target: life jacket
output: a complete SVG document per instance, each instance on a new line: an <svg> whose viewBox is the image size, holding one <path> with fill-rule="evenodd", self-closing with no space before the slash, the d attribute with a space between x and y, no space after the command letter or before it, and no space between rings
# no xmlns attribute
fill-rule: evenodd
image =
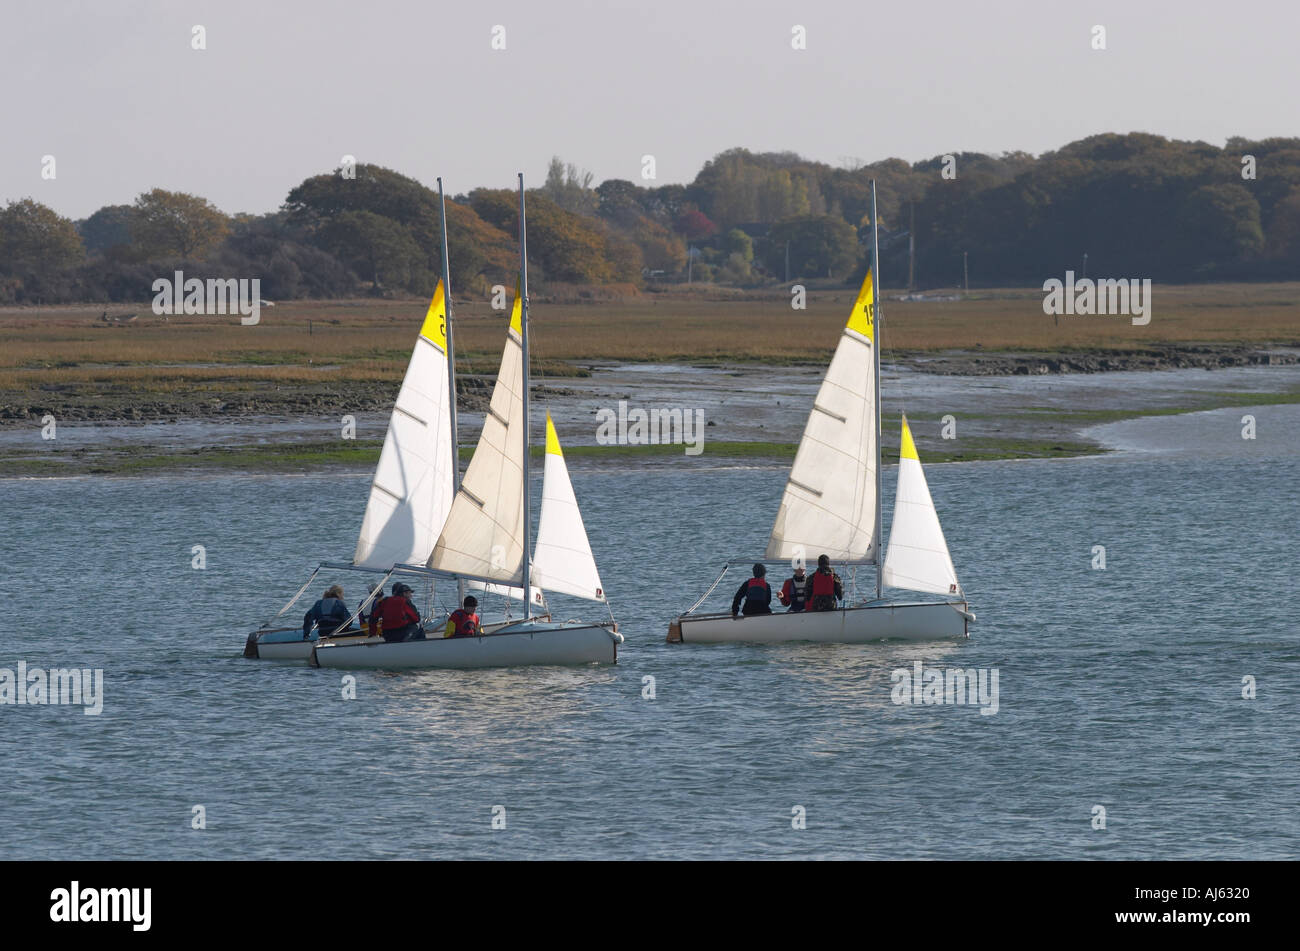
<svg viewBox="0 0 1300 951"><path fill-rule="evenodd" d="M445 637L467 636L475 636L478 632L479 618L477 614L470 613L462 609L458 609L450 615L444 634Z"/></svg>
<svg viewBox="0 0 1300 951"><path fill-rule="evenodd" d="M341 600L331 597L318 600L310 613L314 615L319 634L328 636L333 634L340 629L349 616L346 606Z"/></svg>
<svg viewBox="0 0 1300 951"><path fill-rule="evenodd" d="M770 590L764 578L755 577L750 579L746 588L745 601L756 604L766 604L770 602Z"/></svg>
<svg viewBox="0 0 1300 951"><path fill-rule="evenodd" d="M823 572L819 570L812 575L811 595L814 597L825 595L829 595L833 597L835 592L835 578L833 572Z"/></svg>
<svg viewBox="0 0 1300 951"><path fill-rule="evenodd" d="M382 622L384 629L395 631L409 624L419 623L419 612L403 597L391 595L384 599L376 613Z"/></svg>
<svg viewBox="0 0 1300 951"><path fill-rule="evenodd" d="M808 585L809 579L806 573L804 579L798 579L793 577L789 578L787 582L790 588L790 606L794 607L803 605L806 601L808 597Z"/></svg>

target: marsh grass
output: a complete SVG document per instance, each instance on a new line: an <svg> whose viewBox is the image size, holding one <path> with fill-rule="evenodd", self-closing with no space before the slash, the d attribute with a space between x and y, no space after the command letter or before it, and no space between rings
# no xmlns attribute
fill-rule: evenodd
<svg viewBox="0 0 1300 951"><path fill-rule="evenodd" d="M0 308L0 369L74 370L85 364L150 366L219 363L253 371L264 365L360 367L401 377L423 318L423 301L297 301L262 310L260 325L244 327L234 318L174 317L164 322L141 305L136 323L110 327L98 320L103 307ZM1175 343L1300 343L1300 283L1279 284L1157 285L1153 290L1151 323L1137 328L1123 317L1049 317L1041 312L1042 293L1030 290L981 291L959 301L884 301L883 349L916 352L967 349L1055 352L1073 350L1138 350ZM648 294L584 303L535 304L531 312L531 348L539 366L577 361L768 362L824 362L836 343L854 296L853 289L811 289L806 311L793 311L784 290L724 295ZM505 313L492 311L486 300L465 300L457 303L456 339L459 359L470 372L495 372L506 329Z"/></svg>

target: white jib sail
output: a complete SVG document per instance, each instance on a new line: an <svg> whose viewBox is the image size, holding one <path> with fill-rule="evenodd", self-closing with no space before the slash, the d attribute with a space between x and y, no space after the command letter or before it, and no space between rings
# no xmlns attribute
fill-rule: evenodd
<svg viewBox="0 0 1300 951"><path fill-rule="evenodd" d="M500 368L477 447L463 477L440 537L427 561L429 568L522 586L523 546L523 376L521 322L521 298L517 295Z"/></svg>
<svg viewBox="0 0 1300 951"><path fill-rule="evenodd" d="M352 562L361 567L385 570L399 563L423 563L429 556L451 508L454 463L450 418L444 289L440 280L430 304L402 384L398 394L374 477Z"/></svg>
<svg viewBox="0 0 1300 951"><path fill-rule="evenodd" d="M874 395L873 321L875 315L873 277L869 270L816 398L794 460L766 552L768 559L814 559L825 553L834 561L877 562L879 540L874 537L877 500Z"/></svg>
<svg viewBox="0 0 1300 951"><path fill-rule="evenodd" d="M887 552L883 567L883 582L892 587L943 594L959 594L960 587L910 430L903 416L897 489Z"/></svg>
<svg viewBox="0 0 1300 951"><path fill-rule="evenodd" d="M553 423L548 412L545 465L540 517L533 564L534 580L542 589L596 601L605 601L604 592Z"/></svg>

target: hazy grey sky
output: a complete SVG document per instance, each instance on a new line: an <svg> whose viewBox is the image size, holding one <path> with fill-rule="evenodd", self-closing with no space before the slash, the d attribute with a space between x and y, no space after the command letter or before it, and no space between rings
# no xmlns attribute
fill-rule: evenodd
<svg viewBox="0 0 1300 951"><path fill-rule="evenodd" d="M642 154L655 155L658 184L691 180L703 162L723 149L790 150L831 164L896 156L912 161L955 150L1044 152L1095 132L1136 130L1221 144L1230 136L1297 136L1299 2L996 0L868 2L864 0L709 0L416 2L412 0L0 0L0 201L30 196L74 218L157 187L203 194L227 212L274 210L294 183L337 166L346 153L431 183L441 173L451 194L481 186L510 187L517 169L538 185L554 154L607 178L640 179ZM193 25L206 27L207 50L191 49ZM1091 28L1105 26L1107 50L1091 49ZM806 27L807 49L791 49L793 26ZM40 177L44 155L56 156L56 179ZM505 26L506 50L490 48L495 25Z"/></svg>

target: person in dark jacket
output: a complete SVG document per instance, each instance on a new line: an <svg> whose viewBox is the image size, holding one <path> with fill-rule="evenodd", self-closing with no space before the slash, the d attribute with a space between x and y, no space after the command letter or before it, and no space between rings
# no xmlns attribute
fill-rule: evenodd
<svg viewBox="0 0 1300 951"><path fill-rule="evenodd" d="M359 614L359 620L363 628L367 627L371 616L377 613L379 605L384 598L382 587L376 583L370 583L368 586L368 596L373 593L373 598L370 603L361 608Z"/></svg>
<svg viewBox="0 0 1300 951"><path fill-rule="evenodd" d="M378 622L382 621L382 636L386 642L393 643L409 640L425 640L425 634L420 625L420 615L410 598L413 588L401 582L394 584L391 595L383 600L376 612L372 614L369 624L369 635L375 636Z"/></svg>
<svg viewBox="0 0 1300 951"><path fill-rule="evenodd" d="M818 569L809 580L807 589L808 595L808 610L817 611L836 610L838 601L844 597L841 579L831 568L829 556L822 554L818 560Z"/></svg>
<svg viewBox="0 0 1300 951"><path fill-rule="evenodd" d="M742 613L746 616L765 614L771 614L771 588L765 580L766 567L759 562L753 566L753 577L742 584L734 596L731 613L733 618Z"/></svg>
<svg viewBox="0 0 1300 951"><path fill-rule="evenodd" d="M794 569L793 576L787 579L778 595L780 602L787 607L789 613L801 612L805 610L807 598L807 586L808 580L804 568L801 564Z"/></svg>
<svg viewBox="0 0 1300 951"><path fill-rule="evenodd" d="M343 592L341 586L333 585L325 591L323 596L305 613L303 625L303 638L307 639L314 623L320 636L331 636L341 629L351 614L343 600Z"/></svg>

